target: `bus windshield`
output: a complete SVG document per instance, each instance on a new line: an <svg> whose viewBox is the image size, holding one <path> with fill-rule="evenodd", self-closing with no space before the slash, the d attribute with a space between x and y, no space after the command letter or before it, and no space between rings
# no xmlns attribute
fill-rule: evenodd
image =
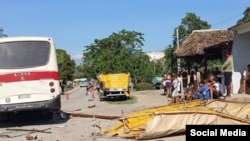
<svg viewBox="0 0 250 141"><path fill-rule="evenodd" d="M13 69L24 68L40 66L46 65L48 62L50 51L50 43L46 41L18 41L14 42L10 42L0 43L0 69Z"/></svg>

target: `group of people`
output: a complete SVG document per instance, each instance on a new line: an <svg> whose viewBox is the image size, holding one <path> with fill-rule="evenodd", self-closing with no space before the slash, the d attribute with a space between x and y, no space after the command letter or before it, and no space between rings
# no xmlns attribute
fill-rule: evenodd
<svg viewBox="0 0 250 141"><path fill-rule="evenodd" d="M226 57L227 57L221 69L224 75L225 79L225 83L226 89L224 89L224 86L220 83L215 75L211 75L207 78L202 79L204 80L195 81L199 78L195 78L196 80L190 78L191 81L187 84L183 81L188 79L185 78L187 77L181 76L183 75L177 73L175 74L169 74L165 75L163 82L164 90L164 94L169 97L171 94L172 100L172 102L175 103L179 102L179 98L184 92L184 96L185 100L189 101L195 99L202 99L206 100L218 98L218 97L223 96L230 97L232 94L232 77L233 63L233 59L230 52L227 52ZM249 85L250 83L250 72L249 74ZM192 77L195 73L191 73ZM250 64L249 66L249 73L250 71ZM184 82L185 86L183 87ZM247 76L247 74L244 75ZM223 94L226 93L226 95Z"/></svg>
<svg viewBox="0 0 250 141"><path fill-rule="evenodd" d="M216 76L212 75L209 76L209 77L199 82L199 87L196 91L194 88L194 84L191 82L185 90L185 96L187 101L189 101L195 99L202 99L207 100L212 99L216 99L222 96L224 96L224 87L218 80Z"/></svg>
<svg viewBox="0 0 250 141"><path fill-rule="evenodd" d="M222 68L221 68L224 75L225 80L224 83L226 87L226 97L231 97L232 95L233 90L232 79L234 65L233 61L233 57L230 51L229 50L226 54L226 61L223 63ZM248 64L246 68L247 69L243 71L242 75L242 79L241 84L243 84L243 86L242 93L246 93L250 94L250 64Z"/></svg>
<svg viewBox="0 0 250 141"><path fill-rule="evenodd" d="M182 78L180 74L176 73L172 74L173 75L169 74L166 74L164 77L163 82L164 90L164 94L168 97L172 96L172 102L174 103L178 103L179 101L179 94L181 90L181 86Z"/></svg>
<svg viewBox="0 0 250 141"><path fill-rule="evenodd" d="M218 97L223 96L224 92L224 88L222 84L218 81L217 77L213 75L211 75L207 78L199 82L199 87L195 89L195 85L194 81L189 82L189 83L185 88L184 86L182 91L182 77L180 74L176 73L173 74L169 74L165 75L163 82L164 88L164 93L167 97L171 97L173 103L178 103L182 94L180 93L183 93L183 98L187 101L193 100L196 99L202 99L206 100L218 98Z"/></svg>

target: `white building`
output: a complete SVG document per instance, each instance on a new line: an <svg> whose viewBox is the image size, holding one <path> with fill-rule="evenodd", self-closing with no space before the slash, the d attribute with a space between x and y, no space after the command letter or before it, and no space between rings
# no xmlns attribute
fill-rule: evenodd
<svg viewBox="0 0 250 141"><path fill-rule="evenodd" d="M158 60L162 58L164 58L165 55L164 52L146 52L146 54L150 57L150 61L154 61Z"/></svg>
<svg viewBox="0 0 250 141"><path fill-rule="evenodd" d="M250 31L250 20L247 21L242 23L241 23L230 28L229 29L234 31L234 35L232 51L234 65L233 72L232 80L233 86L233 93L238 93L239 91L242 77L243 71L247 69L247 65L250 64L249 54L250 54Z"/></svg>

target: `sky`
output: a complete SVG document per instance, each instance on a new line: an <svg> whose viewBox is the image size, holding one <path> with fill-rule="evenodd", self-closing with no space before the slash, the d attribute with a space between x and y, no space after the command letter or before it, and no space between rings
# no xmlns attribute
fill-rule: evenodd
<svg viewBox="0 0 250 141"><path fill-rule="evenodd" d="M122 30L141 32L145 40L144 45L142 48L144 52L154 52L163 51L167 46L172 45L174 29L181 24L181 19L185 17L187 12L194 13L202 20L206 21L211 25L211 29L226 29L235 25L237 21L243 17L243 13L250 4L250 0L0 0L1 7L0 22L0 27L4 29L4 33L10 36L48 36L53 38L56 44L56 48L65 50L77 63L81 59L84 47L93 43L95 39L105 39L113 33L117 33Z"/></svg>

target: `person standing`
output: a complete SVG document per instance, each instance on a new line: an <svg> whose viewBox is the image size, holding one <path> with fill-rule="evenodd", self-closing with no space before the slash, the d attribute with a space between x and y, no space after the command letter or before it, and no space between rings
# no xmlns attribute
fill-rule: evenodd
<svg viewBox="0 0 250 141"><path fill-rule="evenodd" d="M65 78L64 77L60 84L62 93L63 95L65 92L65 87L67 86L67 82Z"/></svg>
<svg viewBox="0 0 250 141"><path fill-rule="evenodd" d="M188 74L187 70L184 70L181 74L181 76L184 89L185 88L189 85L187 84L191 81L188 81Z"/></svg>
<svg viewBox="0 0 250 141"><path fill-rule="evenodd" d="M94 94L94 86L92 82L90 80L87 85L87 91L88 101L93 101L93 100L94 96L93 98Z"/></svg>
<svg viewBox="0 0 250 141"><path fill-rule="evenodd" d="M178 83L178 77L177 79L178 75L177 74L173 74L172 78L173 76L172 87L173 91L172 92L172 102L174 103L178 103L179 101L179 97L178 93L179 87L178 89L179 84L178 86L179 81Z"/></svg>
<svg viewBox="0 0 250 141"><path fill-rule="evenodd" d="M173 76L175 75L178 83L176 84L178 84L177 89L178 87L178 94L182 93L181 92L181 83L180 82L182 81L182 77L180 73L174 73ZM172 82L174 80L174 76L173 78Z"/></svg>
<svg viewBox="0 0 250 141"><path fill-rule="evenodd" d="M167 74L166 73L163 77L162 81L163 91L164 89L163 95L166 95L166 84L165 83L167 78Z"/></svg>
<svg viewBox="0 0 250 141"><path fill-rule="evenodd" d="M180 94L182 100L185 98L183 90L183 81L181 73L179 73L177 74L178 86L178 96Z"/></svg>
<svg viewBox="0 0 250 141"><path fill-rule="evenodd" d="M243 73L243 93L248 94L250 94L250 64L247 65L247 71L246 69Z"/></svg>
<svg viewBox="0 0 250 141"><path fill-rule="evenodd" d="M226 97L231 97L232 91L232 78L233 62L233 58L230 52L229 51L226 55L227 59L226 60L222 66L222 70L224 74L225 80L226 92Z"/></svg>
<svg viewBox="0 0 250 141"><path fill-rule="evenodd" d="M169 74L168 73L165 81L165 90L166 88L165 92L167 97L169 97L171 95L172 81L172 76Z"/></svg>
<svg viewBox="0 0 250 141"><path fill-rule="evenodd" d="M195 75L196 81L194 81L194 87L195 89L199 89L199 84L201 80L201 74L197 66L195 68L195 72L196 74Z"/></svg>

